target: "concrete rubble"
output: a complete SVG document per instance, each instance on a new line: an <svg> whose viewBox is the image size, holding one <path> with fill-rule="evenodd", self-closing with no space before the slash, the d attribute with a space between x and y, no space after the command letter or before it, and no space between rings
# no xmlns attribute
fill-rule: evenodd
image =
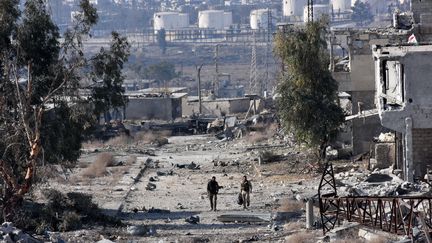
<svg viewBox="0 0 432 243"><path fill-rule="evenodd" d="M217 219L222 222L226 222L245 223L268 222L272 221L271 220L271 215L269 214L255 214L251 213L245 214L237 213L239 214L223 214L218 216Z"/></svg>
<svg viewBox="0 0 432 243"><path fill-rule="evenodd" d="M187 218L186 217L185 222L192 224L198 224L200 221L200 217L198 216L191 216Z"/></svg>
<svg viewBox="0 0 432 243"><path fill-rule="evenodd" d="M43 241L38 240L30 235L15 227L14 226L13 224L9 222L4 222L0 227L0 242L3 243L15 243L13 242L22 243L39 243Z"/></svg>
<svg viewBox="0 0 432 243"><path fill-rule="evenodd" d="M152 227L150 227L143 225L137 225L135 226L127 226L126 231L129 235L134 236L152 236L156 234L156 230Z"/></svg>
<svg viewBox="0 0 432 243"><path fill-rule="evenodd" d="M354 168L349 171L335 174L336 182L338 186L338 196L382 196L415 195L426 195L430 192L430 187L426 182L414 183L410 183L401 179L398 171L390 168L379 170L371 171L358 168L354 170Z"/></svg>

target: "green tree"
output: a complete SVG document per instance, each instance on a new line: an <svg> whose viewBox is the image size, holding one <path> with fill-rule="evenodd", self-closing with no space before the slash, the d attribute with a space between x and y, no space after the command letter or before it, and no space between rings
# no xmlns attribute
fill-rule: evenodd
<svg viewBox="0 0 432 243"><path fill-rule="evenodd" d="M125 90L122 86L125 78L122 72L123 67L125 62L127 62L130 52L130 45L125 37L121 37L118 33L112 31L112 39L110 49L108 50L101 48L98 54L92 59L92 78L94 82L94 86L92 90L91 100L93 101L95 107L94 111L99 118L101 114L106 113L112 108L117 109L121 107L125 107L127 103L127 99L124 95Z"/></svg>
<svg viewBox="0 0 432 243"><path fill-rule="evenodd" d="M73 27L67 30L63 35L63 41L59 42L60 36L59 29L52 21L45 0L25 0L24 10L20 11L18 0L1 0L0 5L0 61L0 138L0 177L2 181L1 200L2 215L4 220L13 221L16 210L18 210L24 195L30 191L39 166L45 163L58 163L66 161L75 161L78 157L82 139L86 131L94 124L93 107L85 100L81 98L78 91L85 68L88 61L85 57L82 40L89 34L90 29L96 22L98 18L95 8L86 0L80 0L81 14L77 16Z"/></svg>
<svg viewBox="0 0 432 243"><path fill-rule="evenodd" d="M156 80L159 84L164 84L164 83L173 79L179 76L179 73L176 72L174 64L166 62L163 62L155 64L149 66L145 68L140 72L144 78L148 79L152 79Z"/></svg>
<svg viewBox="0 0 432 243"><path fill-rule="evenodd" d="M352 20L357 23L357 25L363 26L372 22L374 17L372 13L370 4L367 2L362 2L359 0L357 0L352 8L353 13L352 14Z"/></svg>
<svg viewBox="0 0 432 243"><path fill-rule="evenodd" d="M325 148L337 133L340 126L344 120L344 114L337 101L337 93L338 87L337 82L333 79L329 70L329 57L325 37L327 24L324 21L320 22L313 22L307 23L306 28L292 29L287 32L279 32L276 37L275 44L275 51L284 63L287 68L286 72L282 76L278 87L278 91L281 96L278 102L278 109L280 114L282 125L295 135L297 139L308 144L312 147L319 148L320 156L324 156Z"/></svg>

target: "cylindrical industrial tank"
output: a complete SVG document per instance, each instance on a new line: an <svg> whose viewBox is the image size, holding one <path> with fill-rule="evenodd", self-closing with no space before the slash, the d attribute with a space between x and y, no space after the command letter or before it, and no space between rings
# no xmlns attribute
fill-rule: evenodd
<svg viewBox="0 0 432 243"><path fill-rule="evenodd" d="M181 13L175 12L160 12L154 14L154 29L157 30L164 29L169 30L173 30L188 27L189 23L189 18L188 14Z"/></svg>
<svg viewBox="0 0 432 243"><path fill-rule="evenodd" d="M333 10L335 13L340 12L345 12L351 9L351 0L331 0L331 2Z"/></svg>
<svg viewBox="0 0 432 243"><path fill-rule="evenodd" d="M268 28L269 14L270 12L272 18L271 22L273 22L273 18L275 15L276 14L274 10L264 9L259 9L251 11L250 18L250 23L251 29L255 29L253 30L260 29L266 29Z"/></svg>
<svg viewBox="0 0 432 243"><path fill-rule="evenodd" d="M307 5L307 0L283 0L283 16L302 16L304 7L305 6Z"/></svg>
<svg viewBox="0 0 432 243"><path fill-rule="evenodd" d="M330 13L330 9L329 5L325 4L315 4L317 5L313 5L313 15L314 21L318 20L324 15L329 15ZM308 22L308 7L307 4L304 8L304 14L303 16L304 22Z"/></svg>
<svg viewBox="0 0 432 243"><path fill-rule="evenodd" d="M227 28L232 25L232 12L224 12L224 28Z"/></svg>
<svg viewBox="0 0 432 243"><path fill-rule="evenodd" d="M189 15L186 13L179 13L179 27L181 28L188 27L189 25Z"/></svg>
<svg viewBox="0 0 432 243"><path fill-rule="evenodd" d="M225 13L224 11L220 10L206 10L204 11L200 11L198 14L198 24L199 28L211 28L219 30L223 29L229 26L232 22L232 13L230 12Z"/></svg>

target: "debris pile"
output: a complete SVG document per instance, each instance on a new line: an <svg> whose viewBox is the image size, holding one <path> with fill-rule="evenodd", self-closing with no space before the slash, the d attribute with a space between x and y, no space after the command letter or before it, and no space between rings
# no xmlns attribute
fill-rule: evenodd
<svg viewBox="0 0 432 243"><path fill-rule="evenodd" d="M15 242L37 243L42 242L25 233L21 230L15 227L14 226L13 224L9 222L4 222L0 227L0 242L4 242L12 243Z"/></svg>
<svg viewBox="0 0 432 243"><path fill-rule="evenodd" d="M143 225L139 225L135 226L134 225L130 226L127 226L126 231L129 235L134 236L152 236L156 234L156 229L152 228L154 227L148 227Z"/></svg>
<svg viewBox="0 0 432 243"><path fill-rule="evenodd" d="M385 196L414 195L425 194L429 192L430 186L426 183L410 183L403 180L399 177L400 173L398 171L391 168L379 170L377 169L372 172L366 170L356 169L354 168L349 171L335 174L336 183L338 187L338 196Z"/></svg>
<svg viewBox="0 0 432 243"><path fill-rule="evenodd" d="M186 217L185 222L192 224L198 224L200 221L200 217L198 216L191 216L187 218Z"/></svg>
<svg viewBox="0 0 432 243"><path fill-rule="evenodd" d="M186 168L192 170L198 170L200 169L200 165L197 164L192 161L190 164L175 164L176 167L181 169L185 169Z"/></svg>

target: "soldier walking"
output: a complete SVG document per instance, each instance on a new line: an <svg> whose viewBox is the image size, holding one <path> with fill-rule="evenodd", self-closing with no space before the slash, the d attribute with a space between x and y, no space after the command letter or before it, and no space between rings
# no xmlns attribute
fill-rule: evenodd
<svg viewBox="0 0 432 243"><path fill-rule="evenodd" d="M250 194L252 191L252 185L250 181L248 179L247 181L247 176L243 176L243 180L241 184L241 193L243 201L243 205L244 209L248 209L246 208L250 206Z"/></svg>
<svg viewBox="0 0 432 243"><path fill-rule="evenodd" d="M217 181L216 182L216 178L214 175L211 180L208 183L207 188L207 192L210 200L210 204L211 208L210 211L217 211L217 196L219 189L223 188L221 185L220 187Z"/></svg>

